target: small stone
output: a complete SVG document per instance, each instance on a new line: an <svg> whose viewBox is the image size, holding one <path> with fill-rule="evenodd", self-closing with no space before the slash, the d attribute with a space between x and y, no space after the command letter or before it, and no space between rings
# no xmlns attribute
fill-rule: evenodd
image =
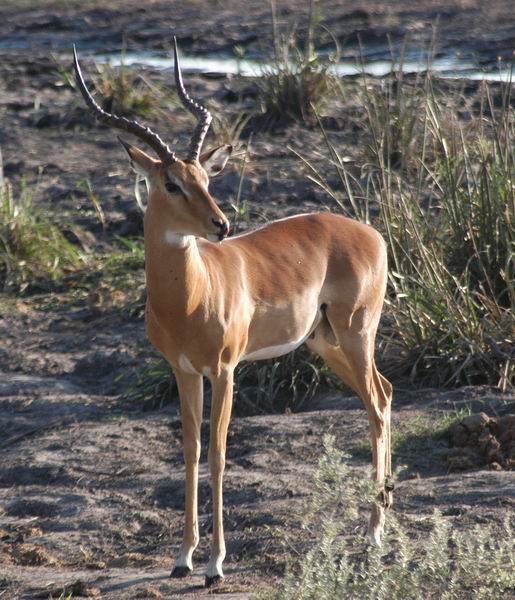
<svg viewBox="0 0 515 600"><path fill-rule="evenodd" d="M483 412L477 414L471 415L463 419L461 423L470 433L474 433L479 434L482 430L489 422L490 418Z"/></svg>
<svg viewBox="0 0 515 600"><path fill-rule="evenodd" d="M491 433L489 433L488 429L485 429L480 435L478 439L478 442L480 450L484 453L489 448L491 441L496 438L494 438Z"/></svg>
<svg viewBox="0 0 515 600"><path fill-rule="evenodd" d="M487 452L487 459L489 463L497 462L502 465L504 459L503 458L502 454L497 450L492 449Z"/></svg>
<svg viewBox="0 0 515 600"><path fill-rule="evenodd" d="M467 431L464 426L461 425L461 423L455 423L449 428L449 432L451 436L452 443L456 446L462 447L467 445L469 436Z"/></svg>

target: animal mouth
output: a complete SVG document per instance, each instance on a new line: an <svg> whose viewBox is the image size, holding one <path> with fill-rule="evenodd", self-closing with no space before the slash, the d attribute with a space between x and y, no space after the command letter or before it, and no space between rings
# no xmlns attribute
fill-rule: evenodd
<svg viewBox="0 0 515 600"><path fill-rule="evenodd" d="M214 237L216 237L218 241L221 241L228 236L230 227L228 222L219 220L212 219L213 224L219 228L219 232L216 234L210 234ZM211 236L208 236L208 240L211 237Z"/></svg>

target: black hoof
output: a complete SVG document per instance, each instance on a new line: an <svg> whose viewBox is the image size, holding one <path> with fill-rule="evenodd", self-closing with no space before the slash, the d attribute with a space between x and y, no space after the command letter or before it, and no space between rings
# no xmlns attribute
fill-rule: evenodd
<svg viewBox="0 0 515 600"><path fill-rule="evenodd" d="M208 588L218 584L218 583L222 581L223 577L219 575L214 575L216 576L206 576L205 583L205 587Z"/></svg>
<svg viewBox="0 0 515 600"><path fill-rule="evenodd" d="M170 575L171 578L182 578L186 577L192 573L192 569L186 566L175 566L172 571Z"/></svg>

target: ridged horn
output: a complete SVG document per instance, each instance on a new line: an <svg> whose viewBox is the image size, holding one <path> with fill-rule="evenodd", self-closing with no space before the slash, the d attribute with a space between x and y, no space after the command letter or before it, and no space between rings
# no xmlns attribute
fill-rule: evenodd
<svg viewBox="0 0 515 600"><path fill-rule="evenodd" d="M197 124L193 132L190 142L189 150L187 158L188 161L198 160L204 140L212 120L212 116L208 110L203 106L194 101L188 94L185 89L182 78L176 37L174 35L174 47L175 81L179 97L185 108L193 114L197 119Z"/></svg>
<svg viewBox="0 0 515 600"><path fill-rule="evenodd" d="M84 99L86 104L96 119L110 126L130 133L134 135L144 142L154 150L165 165L171 164L177 160L175 154L161 138L149 128L136 121L115 115L103 110L92 97L84 81L77 55L75 45L73 48L76 83Z"/></svg>

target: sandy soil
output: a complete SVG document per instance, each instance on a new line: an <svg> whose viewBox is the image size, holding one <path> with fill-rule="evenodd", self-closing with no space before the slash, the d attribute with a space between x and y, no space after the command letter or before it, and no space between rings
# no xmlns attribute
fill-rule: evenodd
<svg viewBox="0 0 515 600"><path fill-rule="evenodd" d="M209 549L210 499L205 453L202 458L200 493L201 544L197 552L195 574L182 582L167 578L181 538L184 494L180 423L176 404L150 413L120 398L118 376L132 374L151 353L141 318L130 311L84 303L73 304L58 296L0 303L0 599L58 597L63 585L82 580L75 592L110 599L200 597L249 598L254 592L277 584L289 555L274 533L283 529L300 536L299 516L311 492L310 478L322 449L322 434L332 430L339 446L350 453L353 468L365 473L370 463L366 414L353 394L323 394L301 414L235 417L231 426L225 486L225 511L228 552L225 583L210 593L202 588ZM145 3L115 2L108 10L98 2L83 3L80 9L49 0L37 4L4 2L0 8L0 139L6 176L17 189L24 177L36 197L65 228L82 227L82 243L100 249L109 247L115 237L141 233L141 220L134 206L131 176L114 134L94 125L71 90L60 86L48 49L62 51L75 41L85 50L119 48L122 32L132 47L163 48L172 26L190 52L229 51L236 42L256 52L263 31L269 31L268 3L245 2L245 22L241 25L241 2ZM458 474L447 472L448 442L417 437L417 423L464 407L494 415L508 412L515 396L480 387L447 392L411 389L398 383L394 406L394 428L406 434L395 458L396 465L406 465L396 493L396 511L422 519L436 507L457 526L467 528L477 523L498 523L515 505L515 480L512 472L477 469ZM358 11L349 1L323 5L340 38L348 37L351 48L360 32L367 48L384 47L386 32L398 40L408 31L419 41L430 39L428 25L440 13L442 47L474 52L487 63L499 54L507 56L515 46L515 30L511 2L432 2L364 2ZM328 199L305 176L288 146L311 152L316 164L323 164L317 130L296 126L255 136L242 197L253 199L252 222L321 208ZM351 161L358 155L367 135L357 125L361 113L350 88L333 117L331 134ZM226 114L235 116L242 107L228 102L239 83L233 80L191 77L187 80L198 96L212 98ZM185 148L189 119L177 108L149 120L176 148ZM239 165L234 164L212 186L225 211L236 198ZM79 182L89 179L106 213L108 228L104 233ZM291 16L297 4L291 0L283 4L283 17ZM208 431L202 430L205 448Z"/></svg>

